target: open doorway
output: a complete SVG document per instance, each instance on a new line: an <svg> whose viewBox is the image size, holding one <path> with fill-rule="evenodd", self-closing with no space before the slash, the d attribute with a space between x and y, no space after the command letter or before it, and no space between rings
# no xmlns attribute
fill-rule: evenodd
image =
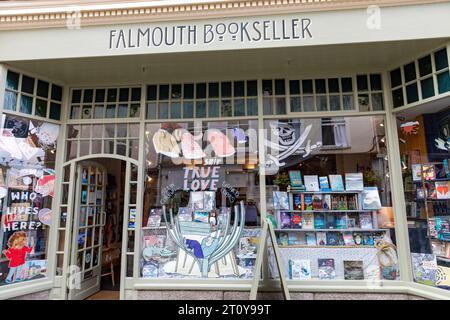
<svg viewBox="0 0 450 320"><path fill-rule="evenodd" d="M69 289L68 298L72 300L114 300L120 298L120 283L122 244L126 162L120 160L107 158L97 158L92 160L79 162L76 167L77 173L74 201L74 208L71 250L71 265L75 265L80 271L79 286Z"/></svg>

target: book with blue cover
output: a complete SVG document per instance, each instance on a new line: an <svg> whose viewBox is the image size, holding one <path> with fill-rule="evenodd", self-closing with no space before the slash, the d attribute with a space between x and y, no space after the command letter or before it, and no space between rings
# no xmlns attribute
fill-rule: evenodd
<svg viewBox="0 0 450 320"><path fill-rule="evenodd" d="M342 175L329 175L330 184L332 191L344 191L344 186L343 182Z"/></svg>
<svg viewBox="0 0 450 320"><path fill-rule="evenodd" d="M314 232L306 232L306 244L309 246L316 246L317 244L316 240L316 236Z"/></svg>
<svg viewBox="0 0 450 320"><path fill-rule="evenodd" d="M301 175L301 171L297 170L291 170L290 172L289 170L289 175L291 187L295 189L305 189L305 187L303 184Z"/></svg>
<svg viewBox="0 0 450 320"><path fill-rule="evenodd" d="M347 227L347 217L346 213L337 213L335 214L336 218L336 229L346 229Z"/></svg>
<svg viewBox="0 0 450 320"><path fill-rule="evenodd" d="M314 228L317 229L325 229L325 217L323 213L316 213L314 217Z"/></svg>
<svg viewBox="0 0 450 320"><path fill-rule="evenodd" d="M319 179L320 190L323 192L331 191L331 189L329 185L328 178L327 176L320 176Z"/></svg>
<svg viewBox="0 0 450 320"><path fill-rule="evenodd" d="M336 227L336 218L334 214L330 213L331 214L325 214L325 227L328 229L335 229Z"/></svg>
<svg viewBox="0 0 450 320"><path fill-rule="evenodd" d="M313 210L313 196L309 194L305 194L303 198L304 202L302 211L303 210Z"/></svg>
<svg viewBox="0 0 450 320"><path fill-rule="evenodd" d="M338 246L339 244L339 232L327 232L327 245L334 246Z"/></svg>

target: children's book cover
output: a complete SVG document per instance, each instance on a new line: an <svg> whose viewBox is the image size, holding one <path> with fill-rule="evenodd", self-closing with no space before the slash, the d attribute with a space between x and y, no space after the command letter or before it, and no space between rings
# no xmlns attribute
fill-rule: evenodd
<svg viewBox="0 0 450 320"><path fill-rule="evenodd" d="M331 195L329 194L324 194L322 198L322 208L325 210L332 210L332 204Z"/></svg>
<svg viewBox="0 0 450 320"><path fill-rule="evenodd" d="M312 209L315 210L322 210L322 195L312 195Z"/></svg>
<svg viewBox="0 0 450 320"><path fill-rule="evenodd" d="M326 246L327 244L327 237L326 232L317 232L316 235L316 241L318 246Z"/></svg>
<svg viewBox="0 0 450 320"><path fill-rule="evenodd" d="M350 232L344 232L343 235L344 242L346 246L351 246L355 245L355 243L353 238L353 234Z"/></svg>
<svg viewBox="0 0 450 320"><path fill-rule="evenodd" d="M360 215L360 225L361 229L371 229L373 228L372 213L368 212L361 212Z"/></svg>
<svg viewBox="0 0 450 320"><path fill-rule="evenodd" d="M310 279L311 277L311 269L310 260L306 259L292 259L290 260L289 261L289 270L290 278L293 279L301 280Z"/></svg>
<svg viewBox="0 0 450 320"><path fill-rule="evenodd" d="M342 175L329 175L329 178L332 191L344 191L344 186L343 182Z"/></svg>
<svg viewBox="0 0 450 320"><path fill-rule="evenodd" d="M334 259L318 259L318 267L319 279L334 279L335 277L335 270Z"/></svg>
<svg viewBox="0 0 450 320"><path fill-rule="evenodd" d="M313 199L312 195L305 194L304 197L304 209L302 210L313 210Z"/></svg>
<svg viewBox="0 0 450 320"><path fill-rule="evenodd" d="M332 246L336 246L340 245L339 242L339 233L337 232L327 232L327 245Z"/></svg>
<svg viewBox="0 0 450 320"><path fill-rule="evenodd" d="M319 182L320 190L324 192L330 191L331 189L329 184L328 177L326 176L320 176L319 178Z"/></svg>
<svg viewBox="0 0 450 320"><path fill-rule="evenodd" d="M291 170L290 172L289 170L289 175L291 186L291 187L298 188L304 188L303 181L302 183L301 171L297 170Z"/></svg>
<svg viewBox="0 0 450 320"><path fill-rule="evenodd" d="M323 213L316 213L314 217L314 228L317 229L325 229L325 217Z"/></svg>
<svg viewBox="0 0 450 320"><path fill-rule="evenodd" d="M316 236L314 232L306 232L306 244L309 246L316 246L317 244L316 240Z"/></svg>
<svg viewBox="0 0 450 320"><path fill-rule="evenodd" d="M306 212L302 214L302 229L306 229L310 230L314 229L314 213L313 213Z"/></svg>
<svg viewBox="0 0 450 320"><path fill-rule="evenodd" d="M320 191L320 189L318 177L317 175L305 175L304 177L306 190L309 191Z"/></svg>
<svg viewBox="0 0 450 320"><path fill-rule="evenodd" d="M294 212L292 213L291 214L291 228L297 229L301 229L302 227L302 218L300 213Z"/></svg>

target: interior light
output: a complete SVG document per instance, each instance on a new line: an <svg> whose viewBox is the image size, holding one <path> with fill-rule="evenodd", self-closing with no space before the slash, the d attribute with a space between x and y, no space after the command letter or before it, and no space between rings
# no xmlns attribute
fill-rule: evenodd
<svg viewBox="0 0 450 320"><path fill-rule="evenodd" d="M379 123L380 127L384 127L384 123L380 123L380 125Z"/></svg>

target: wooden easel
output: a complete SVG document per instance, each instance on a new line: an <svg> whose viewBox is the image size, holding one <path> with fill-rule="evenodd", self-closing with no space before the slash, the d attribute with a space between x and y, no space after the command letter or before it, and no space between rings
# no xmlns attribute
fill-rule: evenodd
<svg viewBox="0 0 450 320"><path fill-rule="evenodd" d="M263 224L257 256L255 264L254 272L254 276L250 293L249 300L256 300L262 268L262 263L265 249L267 241L267 236L269 235L273 247L278 271L280 279L283 296L285 300L290 300L290 296L286 281L284 264L281 257L272 223L269 220L265 219Z"/></svg>

